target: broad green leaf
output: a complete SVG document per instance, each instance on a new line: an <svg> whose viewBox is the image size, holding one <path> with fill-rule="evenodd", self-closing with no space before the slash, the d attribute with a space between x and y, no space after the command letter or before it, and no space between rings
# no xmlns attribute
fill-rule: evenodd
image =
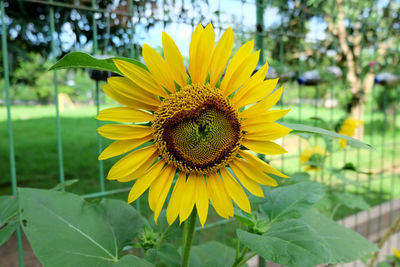
<svg viewBox="0 0 400 267"><path fill-rule="evenodd" d="M370 206L361 196L352 194L348 192L336 192L335 191L334 196L337 202L349 208L354 209L366 210L370 209Z"/></svg>
<svg viewBox="0 0 400 267"><path fill-rule="evenodd" d="M56 70L74 68L85 68L113 72L122 75L122 74L114 64L112 59L118 59L123 60L141 67L146 69L145 65L140 62L136 60L127 58L119 57L112 57L105 59L98 59L88 54L80 52L71 52L62 58L49 68L49 70Z"/></svg>
<svg viewBox="0 0 400 267"><path fill-rule="evenodd" d="M314 266L320 264L325 264L344 263L353 261L367 254L377 250L376 246L358 234L340 225L312 209L301 218L297 219L290 219L274 223L263 235L252 234L239 229L237 232L238 236L242 243L261 256L270 261L290 267L303 267Z"/></svg>
<svg viewBox="0 0 400 267"><path fill-rule="evenodd" d="M147 261L136 256L132 255L127 255L123 257L112 267L115 267L138 267L152 267L153 265Z"/></svg>
<svg viewBox="0 0 400 267"><path fill-rule="evenodd" d="M296 183L301 182L305 182L310 181L310 177L309 173L305 172L299 172L292 174L290 177L290 181Z"/></svg>
<svg viewBox="0 0 400 267"><path fill-rule="evenodd" d="M190 267L201 267L205 266L220 267L230 266L234 263L236 253L234 249L223 244L215 241L210 241L197 246L193 246L192 249L190 259Z"/></svg>
<svg viewBox="0 0 400 267"><path fill-rule="evenodd" d="M131 230L126 235L132 234L132 236L121 237L121 228L116 231L117 227L123 226L122 219L132 219L130 208L117 208L116 202L90 203L75 194L50 190L19 188L20 223L36 255L44 266L65 266L65 262L70 266L114 266L118 262L119 248L126 240L134 237ZM103 218L109 215L118 216L123 218ZM119 211L127 212L128 214L120 214ZM108 210L114 208L115 212Z"/></svg>
<svg viewBox="0 0 400 267"><path fill-rule="evenodd" d="M281 222L274 223L263 235L252 234L239 229L237 230L237 234L241 242L259 255L270 261L287 266L302 267L315 266L316 264L324 262L324 259L326 251L323 241L318 235L310 229L306 223L298 219L289 219Z"/></svg>
<svg viewBox="0 0 400 267"><path fill-rule="evenodd" d="M124 246L129 244L138 235L141 230L141 226L142 222L139 214L133 206L129 205L124 201L111 199L103 199L97 207L104 220L108 222L112 229L116 237L118 250L122 250Z"/></svg>
<svg viewBox="0 0 400 267"><path fill-rule="evenodd" d="M338 138L347 140L349 145L350 145L357 148L372 149L373 148L369 145L365 143L351 137L340 134L339 134L335 132L320 128L301 124L295 124L279 122L280 124L293 130L292 133L309 133L318 134L331 138Z"/></svg>
<svg viewBox="0 0 400 267"><path fill-rule="evenodd" d="M323 197L324 189L321 184L312 182L303 182L287 186L280 187L272 190L261 207L261 210L263 210L269 218L270 223L288 218L296 218L300 217L315 203Z"/></svg>
<svg viewBox="0 0 400 267"><path fill-rule="evenodd" d="M322 215L312 208L302 219L306 223L324 240L328 248L327 259L326 261L320 263L344 263L353 261L362 257L363 256L378 250L375 244L370 242L359 234L345 227Z"/></svg>
<svg viewBox="0 0 400 267"><path fill-rule="evenodd" d="M166 266L169 267L179 267L181 262L181 257L177 250L173 245L169 244L166 243L161 245L157 248L153 248L148 251L146 257L147 260L156 263L157 261L158 260Z"/></svg>
<svg viewBox="0 0 400 267"><path fill-rule="evenodd" d="M9 238L19 226L18 207L18 199L14 196L1 196L0 199L0 246L9 239Z"/></svg>

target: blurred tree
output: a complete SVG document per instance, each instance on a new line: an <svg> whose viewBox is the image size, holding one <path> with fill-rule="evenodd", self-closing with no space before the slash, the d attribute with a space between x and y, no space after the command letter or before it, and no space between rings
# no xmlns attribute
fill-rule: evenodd
<svg viewBox="0 0 400 267"><path fill-rule="evenodd" d="M347 80L352 97L348 106L348 112L353 117L363 118L365 106L366 96L372 89L374 82L374 65L388 67L399 60L399 43L400 39L398 30L400 21L400 17L398 11L400 8L400 2L391 0L385 1L374 0L354 1L332 0L308 0L308 3L315 14L323 16L328 25L328 32L332 37L337 38L339 46L337 50L346 66L347 72ZM357 137L362 138L362 128L358 133ZM393 58L392 62L387 61L388 56Z"/></svg>

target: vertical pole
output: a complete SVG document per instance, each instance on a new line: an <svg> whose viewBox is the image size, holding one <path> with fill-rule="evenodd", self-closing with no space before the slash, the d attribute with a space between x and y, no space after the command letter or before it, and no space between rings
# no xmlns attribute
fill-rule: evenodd
<svg viewBox="0 0 400 267"><path fill-rule="evenodd" d="M1 14L1 22L2 28L1 27L2 36L2 44L3 66L3 72L5 93L7 114L7 127L8 131L9 151L10 170L11 178L12 189L12 193L15 197L17 194L17 178L16 173L15 154L14 147L13 134L11 114L11 105L9 85L8 53L7 42L7 32L5 22L5 15L4 0L1 0L0 4ZM24 266L23 252L22 245L21 230L19 227L16 232L17 238L17 245L19 261L19 266L22 267Z"/></svg>
<svg viewBox="0 0 400 267"><path fill-rule="evenodd" d="M53 70L54 94L54 98L56 113L56 124L57 144L58 152L59 174L59 178L60 184L64 182L63 156L62 144L61 131L61 127L59 107L58 98L58 89L57 72ZM51 39L51 52L54 64L56 61L56 53L54 35L55 31L54 12L54 7L50 5L49 10L50 23ZM66 190L63 185L61 191ZM51 3L54 0L50 0Z"/></svg>
<svg viewBox="0 0 400 267"><path fill-rule="evenodd" d="M97 23L95 15L95 13L93 13L92 21L93 43L93 55L97 54L98 50L97 31ZM104 192L105 188L104 183L104 172L103 161L99 160L98 162L99 170L99 174L100 192ZM99 85L99 81L96 81L95 86L95 94L96 110L97 114L99 114L100 108L100 96ZM97 133L98 153L100 155L102 151L102 137L98 134ZM96 2L95 0L91 0L91 2L92 8L96 8ZM97 123L97 127L100 127L100 121L97 120L96 123Z"/></svg>
<svg viewBox="0 0 400 267"><path fill-rule="evenodd" d="M256 0L256 48L261 50L260 51L260 56L259 61L262 65L264 62L264 45L263 41L264 31L264 23L263 19L264 15L264 0Z"/></svg>
<svg viewBox="0 0 400 267"><path fill-rule="evenodd" d="M129 40L130 54L130 58L136 58L134 46L133 40L134 38L134 32L133 15L133 0L129 0L129 14L130 18L129 21L130 31Z"/></svg>

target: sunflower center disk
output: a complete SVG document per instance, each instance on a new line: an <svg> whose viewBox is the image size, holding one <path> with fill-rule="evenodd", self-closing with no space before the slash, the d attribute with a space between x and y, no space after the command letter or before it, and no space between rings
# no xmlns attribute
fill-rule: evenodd
<svg viewBox="0 0 400 267"><path fill-rule="evenodd" d="M240 128L240 124L237 112L226 98L220 93L218 89L212 88L206 85L191 85L181 89L179 92L164 100L162 105L155 115L156 118L153 124L154 139L163 158L172 163L182 171L202 174L215 171L224 166L235 157L240 145L242 134Z"/></svg>

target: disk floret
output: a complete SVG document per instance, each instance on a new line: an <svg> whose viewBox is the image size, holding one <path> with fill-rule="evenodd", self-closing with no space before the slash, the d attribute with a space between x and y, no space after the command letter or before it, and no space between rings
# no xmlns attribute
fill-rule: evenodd
<svg viewBox="0 0 400 267"><path fill-rule="evenodd" d="M155 112L155 119L152 126L155 144L156 144L162 157L169 162L173 164L182 171L190 173L205 174L210 172L214 172L223 167L235 157L240 147L242 136L240 121L236 110L225 96L217 89L206 85L192 84L183 88L178 92L163 100L162 104L159 109Z"/></svg>

